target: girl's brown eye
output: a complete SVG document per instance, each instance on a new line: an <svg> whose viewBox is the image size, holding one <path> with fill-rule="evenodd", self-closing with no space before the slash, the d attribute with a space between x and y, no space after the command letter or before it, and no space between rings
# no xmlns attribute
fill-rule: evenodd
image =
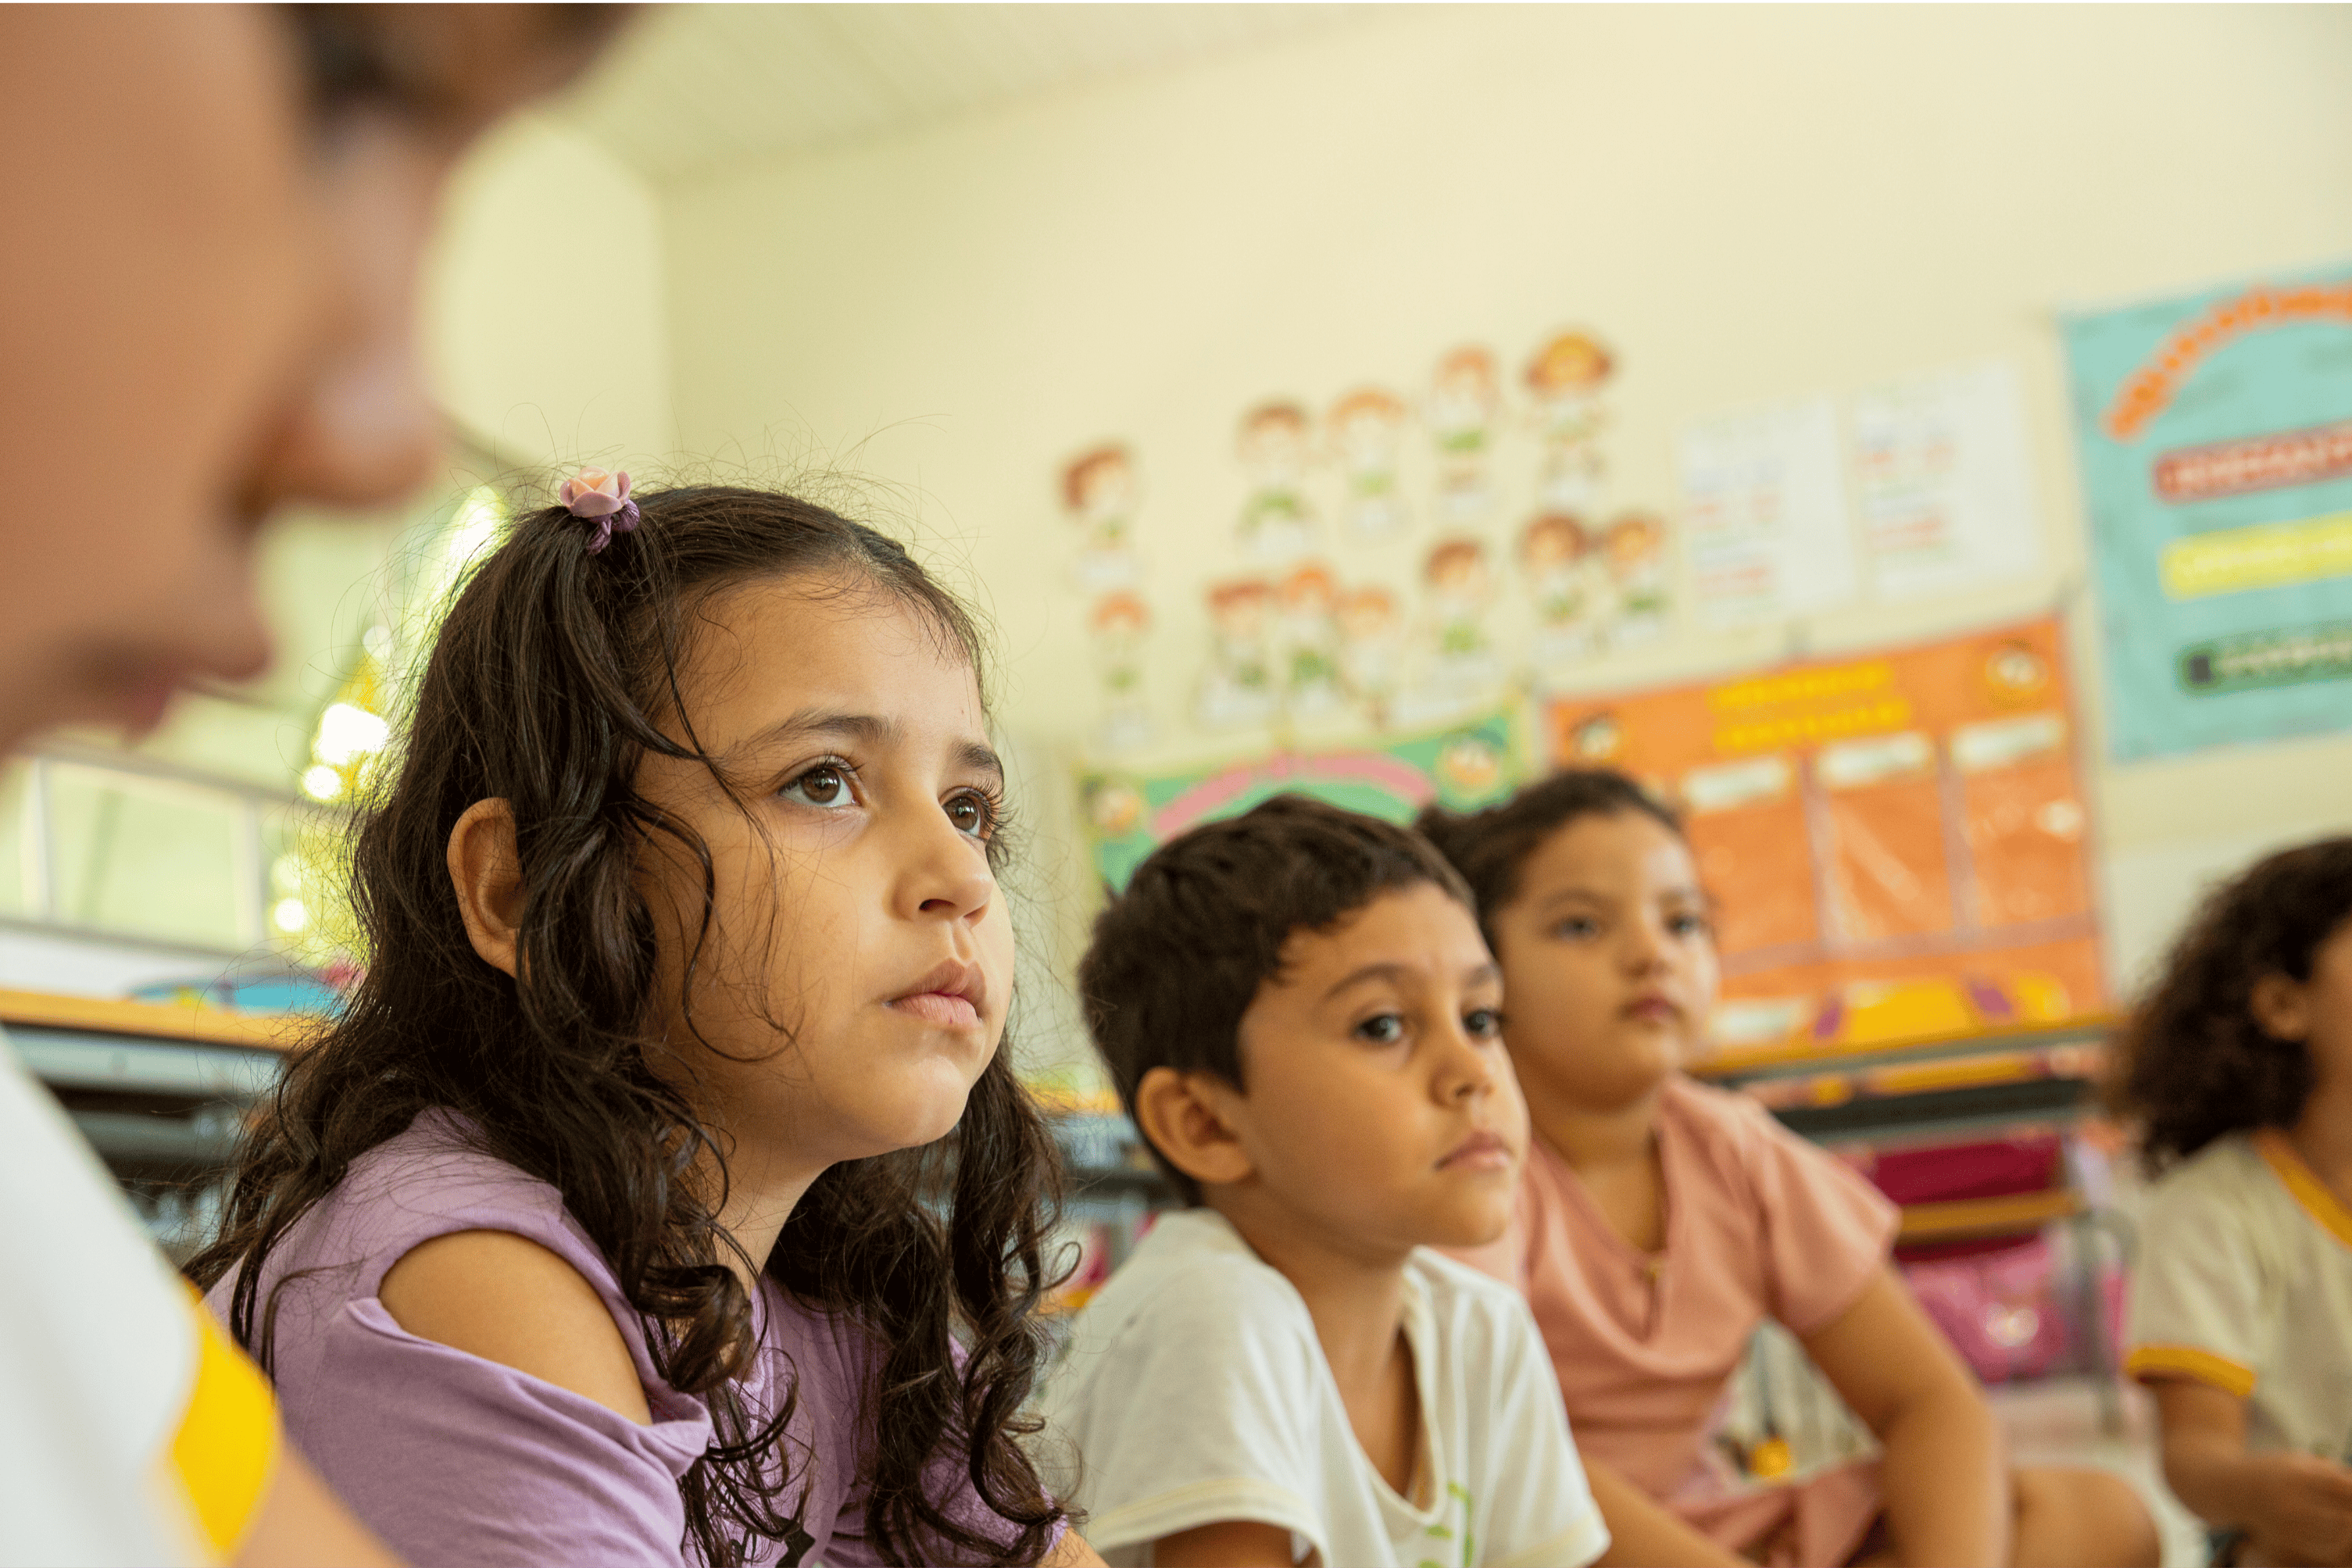
<svg viewBox="0 0 2352 1568"><path fill-rule="evenodd" d="M779 792L783 798L796 800L803 803L821 808L831 808L849 803L845 775L840 768L822 764L795 778Z"/></svg>
<svg viewBox="0 0 2352 1568"><path fill-rule="evenodd" d="M946 804L947 814L959 831L978 839L986 839L996 823L996 811L992 803L982 796L965 794L951 798Z"/></svg>

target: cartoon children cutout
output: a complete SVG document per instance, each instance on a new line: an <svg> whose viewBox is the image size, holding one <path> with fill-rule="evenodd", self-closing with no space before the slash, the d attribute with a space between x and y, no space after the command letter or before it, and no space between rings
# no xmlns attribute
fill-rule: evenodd
<svg viewBox="0 0 2352 1568"><path fill-rule="evenodd" d="M1343 519L1348 537L1360 542L1391 538L1404 530L1409 519L1398 482L1399 452L1407 421L1407 406L1396 394L1378 387L1362 387L1345 395L1333 405L1327 418L1328 438L1344 477Z"/></svg>
<svg viewBox="0 0 2352 1568"><path fill-rule="evenodd" d="M1614 368L1611 353L1591 337L1580 331L1566 331L1552 337L1529 361L1523 377L1533 400L1532 423L1542 447L1538 474L1538 500L1549 511L1587 512L1599 502L1603 466L1597 439L1606 417L1598 394Z"/></svg>
<svg viewBox="0 0 2352 1568"><path fill-rule="evenodd" d="M1466 713L1496 695L1502 669L1484 620L1493 599L1494 580L1483 541L1457 536L1433 546L1424 559L1423 573L1428 615L1424 640L1418 652L1415 679L1401 699L1397 710L1400 722L1408 725L1444 721Z"/></svg>
<svg viewBox="0 0 2352 1568"><path fill-rule="evenodd" d="M1062 494L1066 516L1083 530L1083 540L1075 570L1079 586L1090 592L1133 586L1141 578L1140 561L1134 549L1134 517L1140 496L1133 455L1125 446L1111 442L1090 449L1066 465L1062 476Z"/></svg>
<svg viewBox="0 0 2352 1568"><path fill-rule="evenodd" d="M1377 727L1386 727L1401 674L1404 621L1396 595L1385 586L1366 583L1347 591L1338 604L1341 672L1349 692Z"/></svg>
<svg viewBox="0 0 2352 1568"><path fill-rule="evenodd" d="M1212 622L1211 655L1198 693L1196 717L1204 729L1227 729L1265 722L1274 716L1278 697L1271 670L1269 627L1272 590L1264 579L1247 578L1213 585L1206 594Z"/></svg>
<svg viewBox="0 0 2352 1568"><path fill-rule="evenodd" d="M1305 491L1306 473L1310 457L1310 421L1306 410L1296 402L1277 401L1259 405L1243 418L1237 439L1237 453L1251 487L1237 529L1244 554L1271 562L1286 562L1310 552L1315 543L1315 518Z"/></svg>
<svg viewBox="0 0 2352 1568"><path fill-rule="evenodd" d="M1442 524L1457 528L1477 523L1492 509L1495 498L1490 472L1494 423L1499 407L1500 387L1494 356L1486 349L1474 345L1458 348L1440 359L1433 379L1427 416L1438 456L1437 510Z"/></svg>
<svg viewBox="0 0 2352 1568"><path fill-rule="evenodd" d="M1133 783L1122 779L1097 779L1086 785L1084 797L1087 812L1097 835L1107 840L1122 839L1144 828L1149 807L1140 790Z"/></svg>
<svg viewBox="0 0 2352 1568"><path fill-rule="evenodd" d="M1613 601L1610 634L1612 642L1624 646L1651 640L1665 632L1670 610L1666 528L1662 519L1653 514L1639 511L1622 514L1610 524L1601 542Z"/></svg>
<svg viewBox="0 0 2352 1568"><path fill-rule="evenodd" d="M1423 577L1437 630L1436 650L1443 659L1462 660L1483 655L1490 649L1481 620L1491 597L1492 582L1483 542L1459 538L1439 542L1426 557Z"/></svg>
<svg viewBox="0 0 2352 1568"><path fill-rule="evenodd" d="M1132 750L1149 742L1150 725L1143 682L1144 666L1143 645L1152 626L1149 607L1139 594L1117 590L1096 601L1089 616L1090 637L1103 698L1101 745L1107 753Z"/></svg>
<svg viewBox="0 0 2352 1568"><path fill-rule="evenodd" d="M1622 723L1612 710L1602 710L1582 716L1568 728L1566 749L1573 765L1586 767L1616 766L1623 750L1625 737Z"/></svg>
<svg viewBox="0 0 2352 1568"><path fill-rule="evenodd" d="M1284 699L1287 710L1294 717L1311 718L1338 713L1345 707L1339 657L1340 632L1337 616L1339 591L1337 578L1329 566L1312 561L1292 570L1280 585L1283 641L1287 672Z"/></svg>
<svg viewBox="0 0 2352 1568"><path fill-rule="evenodd" d="M1557 667L1584 658L1592 653L1595 629L1597 551L1583 521L1571 514L1546 513L1529 522L1519 536L1518 557L1535 619L1530 659L1538 669Z"/></svg>

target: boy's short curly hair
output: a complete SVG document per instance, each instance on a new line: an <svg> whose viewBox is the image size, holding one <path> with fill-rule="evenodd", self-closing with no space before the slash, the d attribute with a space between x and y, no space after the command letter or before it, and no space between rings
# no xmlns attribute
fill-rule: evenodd
<svg viewBox="0 0 2352 1568"><path fill-rule="evenodd" d="M2207 896L2171 949L2162 972L2122 1030L2107 1090L2110 1107L2142 1126L2142 1158L2151 1176L2234 1130L2292 1124L2300 1115L2313 1086L2313 1068L2305 1044L2268 1035L2252 1016L2252 997L2256 981L2272 973L2307 982L2317 948L2352 917L2352 837L2335 837L2272 854Z"/></svg>
<svg viewBox="0 0 2352 1568"><path fill-rule="evenodd" d="M1298 930L1325 931L1388 893L1431 883L1472 910L1470 891L1442 854L1412 830L1301 796L1283 795L1267 800L1243 815L1195 827L1156 850L1099 916L1077 977L1087 1028L1131 1119L1139 1084L1153 1067L1207 1073L1244 1089L1237 1029L1262 985L1280 972L1285 946ZM1190 1204L1201 1202L1200 1188L1153 1148L1153 1157Z"/></svg>

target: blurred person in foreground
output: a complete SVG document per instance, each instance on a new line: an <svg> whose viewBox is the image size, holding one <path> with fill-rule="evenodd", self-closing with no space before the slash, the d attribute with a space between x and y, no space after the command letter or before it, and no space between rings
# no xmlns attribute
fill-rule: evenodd
<svg viewBox="0 0 2352 1568"><path fill-rule="evenodd" d="M604 38L614 12L567 6L277 7L11 7L0 15L0 183L12 219L0 275L0 754L59 723L153 728L182 685L255 675L269 653L254 591L254 546L264 520L283 504L365 507L396 498L425 478L439 425L415 362L413 293L444 178L469 141L518 101L570 78ZM392 1561L284 1443L270 1388L173 1276L87 1147L8 1051L0 1054L0 1563L379 1563Z"/></svg>

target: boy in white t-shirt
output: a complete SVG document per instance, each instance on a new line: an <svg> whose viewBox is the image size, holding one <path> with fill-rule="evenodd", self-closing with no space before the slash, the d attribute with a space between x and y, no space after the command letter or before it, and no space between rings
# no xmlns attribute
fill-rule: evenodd
<svg viewBox="0 0 2352 1568"><path fill-rule="evenodd" d="M1100 919L1080 975L1090 1030L1151 1153L1195 1207L1164 1218L1073 1323L1071 1343L1045 1396L1048 1424L1075 1448L1060 1494L1088 1513L1088 1537L1110 1564L1442 1568L1507 1563L1580 1566L1607 1547L1538 1330L1518 1295L1426 1249L1490 1240L1505 1228L1528 1134L1528 1117L1500 1040L1500 982L1456 873L1407 829L1288 796L1181 836L1152 855Z"/></svg>

